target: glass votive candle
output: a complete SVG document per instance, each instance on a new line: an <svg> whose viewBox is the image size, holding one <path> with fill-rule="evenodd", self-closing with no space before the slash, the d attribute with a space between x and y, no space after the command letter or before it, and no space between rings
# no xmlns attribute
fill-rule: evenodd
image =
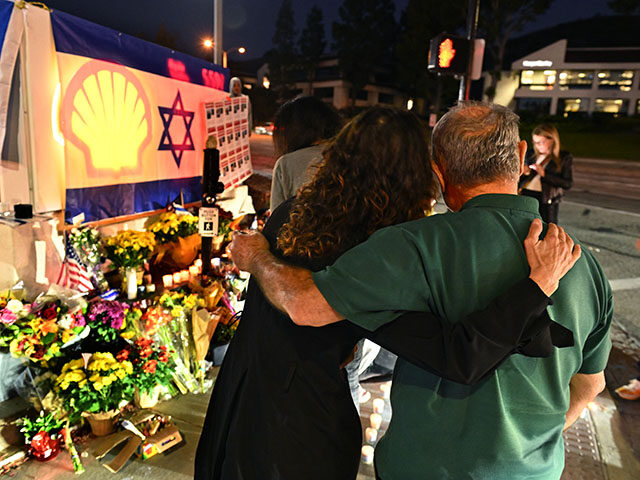
<svg viewBox="0 0 640 480"><path fill-rule="evenodd" d="M171 274L167 274L162 277L163 285L166 288L171 288L173 285L173 277Z"/></svg>
<svg viewBox="0 0 640 480"><path fill-rule="evenodd" d="M383 394L384 398L389 398L390 394L391 386L391 382L386 382L382 384L379 387Z"/></svg>
<svg viewBox="0 0 640 480"><path fill-rule="evenodd" d="M385 406L385 402L384 399L380 398L375 398L373 401L373 409L374 413L382 414L384 410Z"/></svg>
<svg viewBox="0 0 640 480"><path fill-rule="evenodd" d="M189 280L189 271L185 269L180 271L180 276L181 282L188 282Z"/></svg>
<svg viewBox="0 0 640 480"><path fill-rule="evenodd" d="M370 423L371 427L379 430L382 422L382 417L379 413L374 413L370 415Z"/></svg>
<svg viewBox="0 0 640 480"><path fill-rule="evenodd" d="M180 284L181 282L181 276L180 272L177 272L173 273L173 282L174 286Z"/></svg>
<svg viewBox="0 0 640 480"><path fill-rule="evenodd" d="M202 260L203 259L199 258L195 260L194 264L196 267L200 267L201 269L202 265Z"/></svg>
<svg viewBox="0 0 640 480"><path fill-rule="evenodd" d="M373 464L374 448L370 445L364 445L361 450L361 453L362 461L367 464Z"/></svg>
<svg viewBox="0 0 640 480"><path fill-rule="evenodd" d="M195 265L193 265L189 267L189 272L190 276L193 280L195 278L199 275L199 271L197 266Z"/></svg>
<svg viewBox="0 0 640 480"><path fill-rule="evenodd" d="M378 431L377 429L371 427L367 427L365 430L365 436L366 442L370 443L371 444L375 443L377 439Z"/></svg>

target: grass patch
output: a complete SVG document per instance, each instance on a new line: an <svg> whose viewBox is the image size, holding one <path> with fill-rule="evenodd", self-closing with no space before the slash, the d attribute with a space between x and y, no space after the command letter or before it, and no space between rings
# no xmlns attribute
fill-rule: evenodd
<svg viewBox="0 0 640 480"><path fill-rule="evenodd" d="M554 124L559 131L562 148L572 153L574 157L609 159L640 161L640 117L625 117L615 118L611 116L601 117L590 118L576 118L548 117L539 122L523 121L520 130L521 138L526 139L531 149L531 132L537 124L545 122Z"/></svg>

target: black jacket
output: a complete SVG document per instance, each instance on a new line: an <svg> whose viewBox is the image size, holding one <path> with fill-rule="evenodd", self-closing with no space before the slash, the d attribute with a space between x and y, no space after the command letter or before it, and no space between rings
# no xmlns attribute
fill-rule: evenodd
<svg viewBox="0 0 640 480"><path fill-rule="evenodd" d="M541 202L547 204L559 202L564 194L564 190L568 190L572 187L573 179L573 157L569 152L560 150L560 169L553 160L548 161L544 167L545 176L541 177L542 195ZM530 173L521 177L519 183L520 188L526 189L528 184L537 174L534 170ZM536 163L536 157L535 152L531 152L527 157L525 161L527 165L532 165Z"/></svg>
<svg viewBox="0 0 640 480"><path fill-rule="evenodd" d="M484 309L453 325L430 314L411 312L373 332L368 332L346 321L319 328L296 326L288 317L269 305L256 282L251 279L243 314L216 381L196 455L194 477L198 479L247 480L354 480L357 474L362 436L360 421L351 397L345 371L339 367L352 350L357 340L365 336L418 365L455 381L467 383L477 381L493 371L509 354L519 351L532 356L551 355L553 330L545 308L550 301L533 282L526 278ZM263 232L276 255L275 243L279 229L288 219L292 201L286 201L274 211ZM325 266L322 260L306 261L287 259L315 271Z"/></svg>

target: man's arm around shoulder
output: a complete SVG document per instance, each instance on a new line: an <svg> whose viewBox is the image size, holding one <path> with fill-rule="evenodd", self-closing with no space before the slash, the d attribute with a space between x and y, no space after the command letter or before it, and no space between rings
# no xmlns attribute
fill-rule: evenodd
<svg viewBox="0 0 640 480"><path fill-rule="evenodd" d="M235 232L230 248L234 263L242 270L249 271L258 282L265 296L275 307L284 312L298 325L322 326L345 319L329 305L315 285L309 270L292 266L278 259L270 252L268 243L262 235L256 232L246 233Z"/></svg>

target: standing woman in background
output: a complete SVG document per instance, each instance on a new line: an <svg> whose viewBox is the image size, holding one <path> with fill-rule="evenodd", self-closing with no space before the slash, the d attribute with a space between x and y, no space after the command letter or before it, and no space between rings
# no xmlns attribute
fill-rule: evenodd
<svg viewBox="0 0 640 480"><path fill-rule="evenodd" d="M573 181L573 157L569 152L560 150L560 141L557 129L552 124L541 124L532 131L533 151L526 159L523 174L520 180L520 194L536 198L539 202L539 212L544 221L550 223L558 223L558 207L565 190L571 189Z"/></svg>

